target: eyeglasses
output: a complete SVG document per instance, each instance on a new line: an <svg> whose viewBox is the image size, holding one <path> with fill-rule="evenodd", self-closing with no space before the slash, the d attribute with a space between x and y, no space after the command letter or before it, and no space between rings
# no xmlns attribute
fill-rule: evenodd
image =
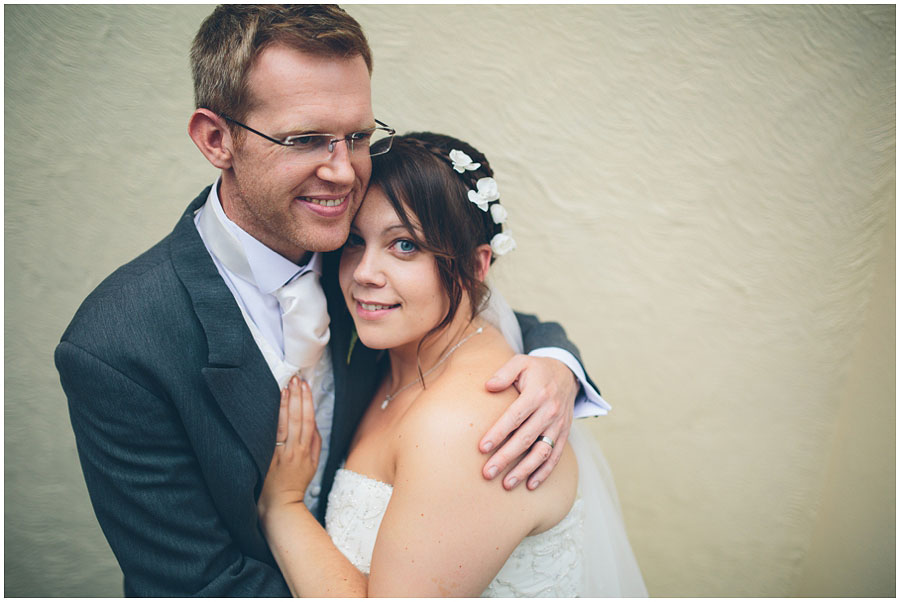
<svg viewBox="0 0 900 602"><path fill-rule="evenodd" d="M322 133L301 134L288 136L280 140L265 134L227 116L222 114L223 119L243 128L276 144L291 148L296 159L305 162L313 162L326 161L334 151L336 144L341 141L345 142L350 152L359 155L365 152L369 157L387 153L390 149L396 130L390 127L376 119L378 126L352 133L344 137L338 137L332 134Z"/></svg>

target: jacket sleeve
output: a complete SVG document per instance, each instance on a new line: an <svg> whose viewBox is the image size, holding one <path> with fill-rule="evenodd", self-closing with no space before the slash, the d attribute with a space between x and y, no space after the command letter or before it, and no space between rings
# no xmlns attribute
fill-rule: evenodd
<svg viewBox="0 0 900 602"><path fill-rule="evenodd" d="M276 567L245 555L235 544L215 505L175 405L151 393L127 376L80 347L64 340L56 349L55 360L67 398L79 456L90 497L100 525L124 573L126 594L152 597L187 596L290 597L290 593Z"/></svg>
<svg viewBox="0 0 900 602"><path fill-rule="evenodd" d="M583 364L578 348L570 341L561 325L555 322L542 322L534 315L515 312L522 334L524 350L526 354L536 349L546 347L556 347L571 353L578 363ZM599 392L599 390L585 370L585 375L590 386Z"/></svg>

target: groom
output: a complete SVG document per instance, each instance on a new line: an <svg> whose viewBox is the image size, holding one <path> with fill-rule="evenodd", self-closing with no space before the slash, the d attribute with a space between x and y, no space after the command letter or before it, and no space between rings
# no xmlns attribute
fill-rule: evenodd
<svg viewBox="0 0 900 602"><path fill-rule="evenodd" d="M367 187L372 163L366 146L352 141L375 126L370 97L371 54L359 24L337 7L245 7L234 5L218 7L199 29L191 53L197 108L189 120L189 135L221 176L192 201L169 236L107 278L82 304L58 345L55 358L68 402L86 482L99 521L124 574L126 596L290 596L258 526L255 504L274 449L280 386L297 370L313 384L323 448L320 467L305 500L321 521L332 482L375 385L377 356L356 341L336 280L337 254ZM485 478L491 478L526 453L502 483L508 489L526 480L531 489L551 472L568 432L578 385L569 368L546 354L566 358L602 412L602 404L571 355L577 353L558 326L520 315L526 348L564 347L541 352L545 357L516 356L488 384L497 391L517 382L522 395L482 440L482 452L497 450L484 465ZM299 151L307 133L334 134L319 156ZM536 440L541 434L557 442L556 448Z"/></svg>

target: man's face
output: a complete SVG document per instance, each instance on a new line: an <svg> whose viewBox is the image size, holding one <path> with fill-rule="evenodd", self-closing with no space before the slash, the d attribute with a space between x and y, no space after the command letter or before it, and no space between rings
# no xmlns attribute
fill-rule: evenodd
<svg viewBox="0 0 900 602"><path fill-rule="evenodd" d="M315 163L298 161L294 150L274 143L245 130L241 142L233 147L231 168L223 171L220 196L226 215L241 227L270 248L296 262L308 251L328 251L340 247L346 240L351 222L359 207L371 174L371 159L366 151L351 154L345 142L339 142L328 159ZM369 74L363 58L339 59L313 56L282 46L271 46L260 54L249 75L249 87L255 104L243 123L276 139L304 133L327 133L339 138L375 125L372 111Z"/></svg>

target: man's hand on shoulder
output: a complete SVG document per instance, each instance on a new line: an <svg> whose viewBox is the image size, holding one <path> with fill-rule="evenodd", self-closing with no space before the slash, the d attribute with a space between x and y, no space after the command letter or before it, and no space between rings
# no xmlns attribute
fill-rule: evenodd
<svg viewBox="0 0 900 602"><path fill-rule="evenodd" d="M574 401L579 389L579 383L569 368L557 359L516 354L485 383L487 391L498 392L515 385L520 394L480 441L479 448L483 453L493 452L483 468L483 476L490 481L527 452L504 478L503 487L510 490L526 480L528 489L534 490L548 477L558 463L569 434L573 418ZM537 439L542 436L550 439L553 445Z"/></svg>

